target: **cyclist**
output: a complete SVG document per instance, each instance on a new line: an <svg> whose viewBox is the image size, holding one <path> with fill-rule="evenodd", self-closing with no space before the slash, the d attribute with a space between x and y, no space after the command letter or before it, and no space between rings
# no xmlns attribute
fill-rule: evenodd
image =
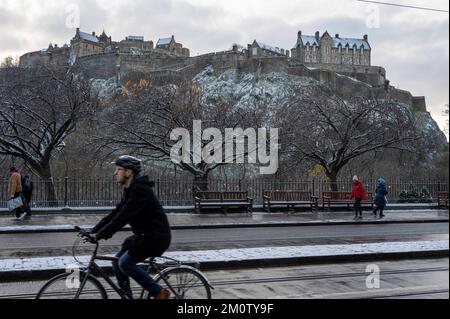
<svg viewBox="0 0 450 319"><path fill-rule="evenodd" d="M91 231L96 240L109 239L127 224L131 226L134 235L125 239L121 249L117 254L118 260L113 265L119 286L132 298L132 294L129 277L131 277L156 299L169 299L170 291L157 284L149 274L137 264L149 257L160 257L168 248L171 241L171 232L167 217L161 205L153 192L154 182L150 182L147 176L141 176L141 160L131 156L126 155L118 158L112 163L116 165L114 176L119 183L124 186L123 198L113 211L99 222Z"/></svg>

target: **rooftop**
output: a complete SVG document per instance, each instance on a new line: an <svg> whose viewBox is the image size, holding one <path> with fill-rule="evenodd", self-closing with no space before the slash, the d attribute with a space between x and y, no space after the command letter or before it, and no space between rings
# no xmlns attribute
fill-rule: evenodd
<svg viewBox="0 0 450 319"><path fill-rule="evenodd" d="M157 46L164 45L169 45L171 43L172 39L171 37L167 38L162 38L158 40L157 45Z"/></svg>
<svg viewBox="0 0 450 319"><path fill-rule="evenodd" d="M85 32L80 31L79 34L81 39L82 38L84 40L96 43L99 43L99 41L96 36L93 35Z"/></svg>

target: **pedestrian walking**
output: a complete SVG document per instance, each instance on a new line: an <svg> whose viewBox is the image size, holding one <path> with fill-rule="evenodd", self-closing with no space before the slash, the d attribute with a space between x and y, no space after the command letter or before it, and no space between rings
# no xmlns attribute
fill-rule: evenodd
<svg viewBox="0 0 450 319"><path fill-rule="evenodd" d="M386 194L387 196L388 192L386 188L386 183L385 179L382 177L378 179L377 183L377 187L375 191L375 198L374 202L376 206L373 212L374 216L377 217L377 213L379 210L379 217L382 218L386 216L383 214L384 208L385 208L387 203L386 198Z"/></svg>
<svg viewBox="0 0 450 319"><path fill-rule="evenodd" d="M8 192L8 196L10 199L14 199L20 197L22 197L22 190L21 176L17 168L15 167L11 167L10 170L10 178L9 180L7 192ZM16 218L16 220L20 220L24 218L26 214L23 210L22 206L13 210L15 214Z"/></svg>
<svg viewBox="0 0 450 319"><path fill-rule="evenodd" d="M357 176L355 175L352 180L353 182L353 187L350 199L354 199L355 201L354 203L355 219L362 219L362 201L367 198L366 190L365 190L364 186Z"/></svg>
<svg viewBox="0 0 450 319"><path fill-rule="evenodd" d="M31 202L34 185L29 175L25 175L22 179L22 193L25 200L24 211L26 212L25 219L26 219L30 218L32 214L31 209Z"/></svg>

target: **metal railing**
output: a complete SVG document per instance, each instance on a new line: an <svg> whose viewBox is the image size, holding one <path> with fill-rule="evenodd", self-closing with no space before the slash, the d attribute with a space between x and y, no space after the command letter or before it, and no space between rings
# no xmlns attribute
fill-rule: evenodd
<svg viewBox="0 0 450 319"><path fill-rule="evenodd" d="M33 178L34 188L31 207L96 207L113 206L120 201L124 189L112 178L104 178L88 179L64 177L65 178L56 178L52 181ZM253 179L208 179L208 189L212 191L248 191L250 197L254 198L254 204L262 204L262 196L263 190L294 190L309 191L314 195L321 198L323 192L331 190L330 182L320 179L298 180L285 180L261 178ZM387 185L389 194L388 196L389 202L436 202L438 192L448 191L448 182L430 181L388 181ZM162 179L155 179L155 185L154 190L164 206L188 206L193 205L193 179L187 178L181 178L171 179L166 178ZM0 178L0 207L6 207L6 202L8 198L7 191L8 180ZM337 187L339 191L352 191L352 182L346 181L337 181ZM376 180L362 180L368 192L374 192L376 185ZM49 183L53 183L56 200L51 200L47 193Z"/></svg>

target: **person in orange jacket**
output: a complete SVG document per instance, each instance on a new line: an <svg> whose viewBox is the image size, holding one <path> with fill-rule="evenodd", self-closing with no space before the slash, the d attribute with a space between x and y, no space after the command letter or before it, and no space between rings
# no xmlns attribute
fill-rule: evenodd
<svg viewBox="0 0 450 319"><path fill-rule="evenodd" d="M351 199L355 199L354 207L355 215L355 219L362 219L362 200L366 199L367 197L366 191L363 184L362 183L356 174L353 178L353 187L350 200Z"/></svg>
<svg viewBox="0 0 450 319"><path fill-rule="evenodd" d="M22 196L22 191L21 176L17 168L15 167L11 167L10 170L10 177L8 185L8 190L7 190L9 198L11 199L16 198L20 196ZM23 210L22 207L19 207L14 210L16 216L16 220L20 220L24 218L26 214Z"/></svg>

